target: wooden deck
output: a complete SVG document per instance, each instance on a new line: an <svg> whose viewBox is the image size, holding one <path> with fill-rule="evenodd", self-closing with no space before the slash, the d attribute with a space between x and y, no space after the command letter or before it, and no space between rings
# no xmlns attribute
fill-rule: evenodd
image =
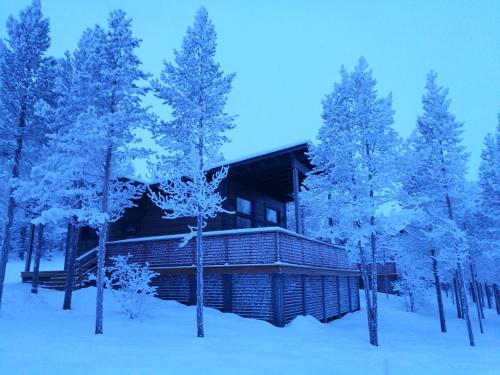
<svg viewBox="0 0 500 375"><path fill-rule="evenodd" d="M276 227L233 230L204 233L205 305L244 316L268 321L278 326L282 326L298 315L311 315L322 321L328 321L359 309L358 272L356 265L350 265L345 251L341 248ZM112 256L130 254L133 261L149 264L152 269L160 274L154 281L158 297L177 301L187 304L194 304L196 293L195 244L193 240L183 247L179 247L182 236L172 235L109 242L107 254L108 265Z"/></svg>

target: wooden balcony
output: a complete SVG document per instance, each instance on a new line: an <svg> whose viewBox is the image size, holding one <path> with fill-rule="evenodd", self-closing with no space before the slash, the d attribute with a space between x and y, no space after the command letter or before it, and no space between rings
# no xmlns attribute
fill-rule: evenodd
<svg viewBox="0 0 500 375"><path fill-rule="evenodd" d="M281 327L297 315L309 314L323 321L327 321L359 309L358 280L358 268L350 264L343 249L324 242L314 240L278 227L208 232L204 234L205 304L220 310L269 321ZM107 263L112 256L130 254L135 262L148 263L152 269L160 274L153 283L158 287L157 297L171 299L188 304L194 304L196 294L195 271L195 239L190 240L186 246L179 248L183 235L170 235L108 242Z"/></svg>

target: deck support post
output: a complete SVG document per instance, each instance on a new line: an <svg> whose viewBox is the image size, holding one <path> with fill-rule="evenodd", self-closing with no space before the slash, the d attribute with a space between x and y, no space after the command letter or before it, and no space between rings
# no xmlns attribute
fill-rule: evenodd
<svg viewBox="0 0 500 375"><path fill-rule="evenodd" d="M350 276L346 276L347 284L348 295L349 307L349 311L352 312L352 305L351 288L351 283Z"/></svg>
<svg viewBox="0 0 500 375"><path fill-rule="evenodd" d="M232 274L224 274L223 277L223 312L232 312Z"/></svg>
<svg viewBox="0 0 500 375"><path fill-rule="evenodd" d="M274 325L280 327L284 327L285 322L284 321L284 302L283 297L284 279L284 275L280 272L273 275L273 282L272 286L273 290L274 318Z"/></svg>
<svg viewBox="0 0 500 375"><path fill-rule="evenodd" d="M303 234L302 221L302 214L300 204L299 191L300 193L299 180L299 171L294 162L292 171L293 177L293 192L295 212L295 229L298 234Z"/></svg>
<svg viewBox="0 0 500 375"><path fill-rule="evenodd" d="M321 275L322 292L323 314L323 322L326 323L327 323L328 319L326 305L326 301L325 282L325 276L323 275Z"/></svg>

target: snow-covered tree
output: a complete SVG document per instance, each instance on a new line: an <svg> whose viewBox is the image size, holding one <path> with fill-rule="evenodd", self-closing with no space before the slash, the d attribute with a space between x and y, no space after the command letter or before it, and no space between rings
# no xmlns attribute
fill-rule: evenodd
<svg viewBox="0 0 500 375"><path fill-rule="evenodd" d="M414 141L415 157L419 162L418 172L412 176L413 192L415 205L420 207L425 214L428 225L426 233L435 244L433 257L446 263L455 265L460 285L462 303L469 333L470 344L474 346L474 340L468 310L463 269L463 265L468 256L468 246L464 231L459 227L458 218L463 207L464 197L466 163L468 156L461 142L463 124L457 121L454 115L449 111L450 101L448 97L448 90L438 85L436 81L437 75L432 71L427 75L426 92L422 98L423 114L418 117Z"/></svg>
<svg viewBox="0 0 500 375"><path fill-rule="evenodd" d="M327 95L323 103L323 124L317 137L319 144L311 146L309 155L313 167L305 182L306 190L305 201L314 204L323 201L316 206L324 212L322 216L327 218L317 235L334 241L341 240L353 259L360 262L366 301L370 343L378 346L377 309L377 270L379 233L383 232L385 220L380 210L382 206L395 199L396 179L394 160L399 140L392 126L393 120L393 111L391 107L391 96L379 98L375 88L376 82L364 58L361 58L352 73L341 68L341 81L335 85L332 93Z"/></svg>
<svg viewBox="0 0 500 375"><path fill-rule="evenodd" d="M142 264L130 262L131 254L124 256L116 256L111 258L113 265L105 268L109 274L106 278L106 284L114 296L125 313L132 319L143 316L149 302L154 295L157 288L151 285L153 278L159 274L154 272L149 269L149 263Z"/></svg>
<svg viewBox="0 0 500 375"><path fill-rule="evenodd" d="M121 179L125 175L129 175L131 171L130 160L136 156L130 147L136 139L134 129L141 126L148 120L141 101L146 90L138 85L148 77L140 68L141 63L135 52L141 41L132 35L131 20L126 18L125 12L118 10L110 13L107 32L97 26L93 31L94 42L85 63L89 69L90 75L86 77L82 75L79 86L82 93L89 89L94 98L91 104L93 120L88 121L89 126L93 125L95 130L103 133L103 157L100 170L102 180L98 191L101 197L99 233L96 314L96 323L95 334L103 333L103 302L105 249L108 236L109 223L120 217L126 208L133 205L133 199L138 197L138 192L134 190L135 184Z"/></svg>
<svg viewBox="0 0 500 375"><path fill-rule="evenodd" d="M41 136L40 131L41 124L35 110L35 106L42 100L50 101L51 76L49 72L53 59L44 56L50 44L48 19L43 17L39 0L34 0L32 4L20 12L18 19L11 17L7 20L7 43L0 42L0 101L1 127L0 154L7 158L7 165L10 171L7 177L10 181L17 179L25 166L23 162L27 151L30 147L30 142ZM0 305L2 300L3 283L12 233L15 205L14 194L14 187L10 185L7 192L8 197L0 257Z"/></svg>
<svg viewBox="0 0 500 375"><path fill-rule="evenodd" d="M195 16L194 25L188 29L180 51L175 51L175 63L166 63L161 75L161 81L154 81L153 86L157 97L172 107L173 121L163 123L156 131L158 143L168 149L168 155L164 160L163 170L169 172L161 177L162 181L157 192L150 191L150 196L154 203L163 210L165 219L174 219L180 217L191 217L196 219L196 227L189 227L190 233L186 240L196 233L197 299L197 337L204 337L203 316L203 247L202 234L208 218L212 218L223 211L222 204L224 199L218 192L219 183L226 177L228 170L225 166L208 176L207 171L212 164L220 160L220 148L227 139L225 133L233 127L233 117L226 114L224 110L234 74L224 75L219 64L215 61L216 45L216 32L205 8L201 7Z"/></svg>

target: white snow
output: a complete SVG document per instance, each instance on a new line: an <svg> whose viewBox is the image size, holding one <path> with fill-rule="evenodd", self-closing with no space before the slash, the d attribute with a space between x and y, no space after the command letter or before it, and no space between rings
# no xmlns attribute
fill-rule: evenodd
<svg viewBox="0 0 500 375"><path fill-rule="evenodd" d="M371 347L368 342L365 311L356 312L328 324L322 324L311 317L300 317L284 328L277 328L268 323L206 309L206 339L196 338L195 307L188 307L175 302L154 299L149 315L140 320L130 320L119 312L119 307L109 293L105 295L104 335L94 336L95 288L88 288L75 292L73 311L62 311L63 293L44 289L37 296L29 293L29 286L19 283L19 272L22 268L22 262L11 261L8 265L7 281L4 301L0 315L0 374L215 374L219 375L262 374L335 374L447 375L500 374L500 318L491 310L486 310L486 334L480 335L474 322L478 347L469 347L464 322L455 318L450 299L446 299L449 332L441 335L434 307L424 314L406 313L399 297L386 298L380 294L380 348Z"/></svg>

